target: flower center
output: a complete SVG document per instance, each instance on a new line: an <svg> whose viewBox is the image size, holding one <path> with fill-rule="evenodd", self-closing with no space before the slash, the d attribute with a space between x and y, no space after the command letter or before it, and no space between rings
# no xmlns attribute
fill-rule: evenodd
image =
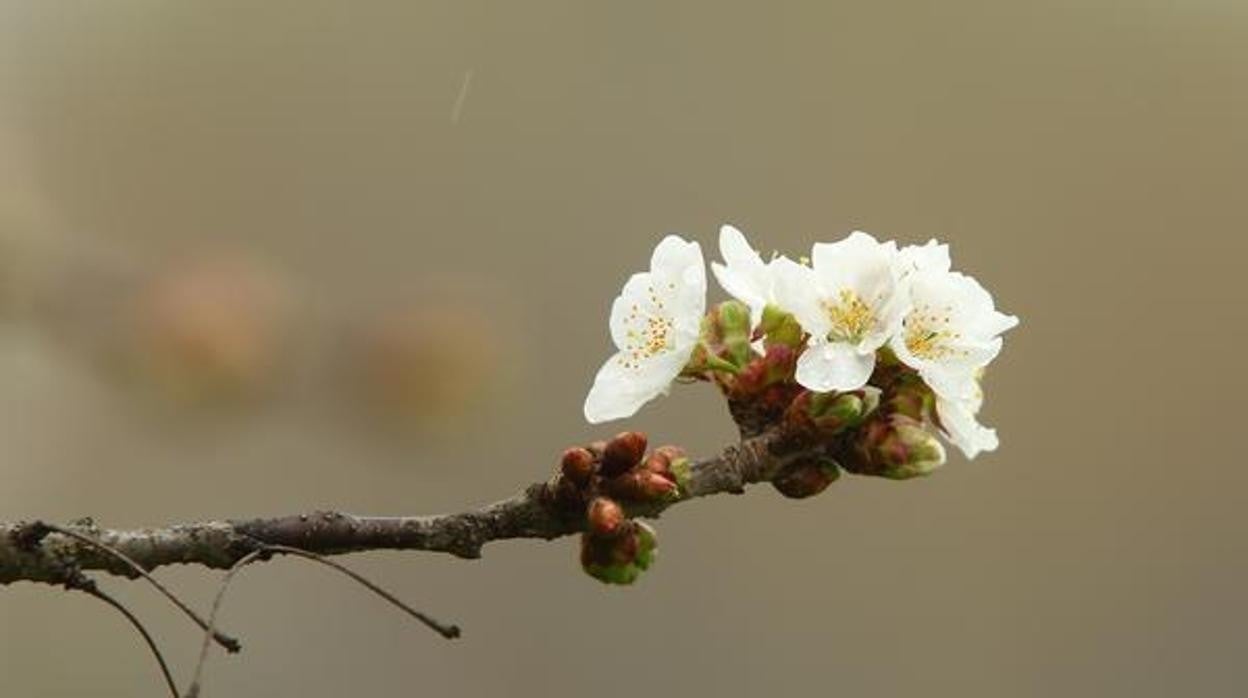
<svg viewBox="0 0 1248 698"><path fill-rule="evenodd" d="M832 326L827 338L836 341L859 341L875 324L877 320L874 310L854 292L848 289L842 289L834 299L821 300L821 305Z"/></svg>
<svg viewBox="0 0 1248 698"><path fill-rule="evenodd" d="M962 337L961 333L955 333L949 327L951 319L948 313L953 309L949 306L944 307L942 312L933 309L930 304L924 304L913 311L903 319L903 336L906 347L914 357L926 360L935 360L944 359L958 353L949 343Z"/></svg>
<svg viewBox="0 0 1248 698"><path fill-rule="evenodd" d="M656 294L654 288L650 286L649 293L651 302L660 313L652 313L635 304L631 306L626 322L628 329L626 335L627 341L621 360L623 367L630 369L636 369L645 361L675 349L673 319L661 313L664 309L664 303Z"/></svg>

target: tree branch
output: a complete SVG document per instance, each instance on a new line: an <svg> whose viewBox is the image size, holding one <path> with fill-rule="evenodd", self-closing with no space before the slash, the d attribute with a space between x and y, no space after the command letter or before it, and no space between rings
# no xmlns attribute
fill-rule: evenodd
<svg viewBox="0 0 1248 698"><path fill-rule="evenodd" d="M139 576L126 558L147 570L173 564L197 564L227 570L245 557L268 546L286 546L322 556L373 550L417 550L448 553L465 559L479 558L483 544L499 540L529 538L550 540L582 531L585 518L569 515L550 505L548 485L540 482L511 497L476 510L430 516L366 517L331 511L274 518L211 521L140 530L113 530L99 528L90 522L79 522L69 527L100 544L84 542L81 537L58 533L39 523L0 523L0 585L21 581L63 584L74 570L99 570L130 578ZM724 450L720 455L694 463L678 498L635 506L628 513L652 519L677 502L725 492L741 493L746 485L770 480L787 463L808 448L771 433L747 439Z"/></svg>

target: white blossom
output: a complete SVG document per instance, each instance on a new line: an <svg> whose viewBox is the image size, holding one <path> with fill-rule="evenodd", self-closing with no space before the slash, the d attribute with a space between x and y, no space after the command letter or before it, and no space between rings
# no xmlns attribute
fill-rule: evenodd
<svg viewBox="0 0 1248 698"><path fill-rule="evenodd" d="M649 271L632 275L612 305L609 330L618 352L601 365L584 405L585 418L592 424L631 416L646 402L667 392L671 383L681 372L699 342L700 326L706 303L706 273L701 249L697 242L689 242L670 234L658 244L653 253Z"/></svg>
<svg viewBox="0 0 1248 698"><path fill-rule="evenodd" d="M774 262L775 296L778 305L795 316L810 337L809 345L798 361L796 379L804 387L817 392L857 390L865 385L875 366L877 349L887 343L898 327L904 307L898 289L898 252L894 242L881 243L869 234L856 231L840 242L814 244L810 268L782 258Z"/></svg>
<svg viewBox="0 0 1248 698"><path fill-rule="evenodd" d="M1002 347L1000 334L1018 324L1018 318L996 311L992 296L973 278L956 272L940 271L934 267L910 272L902 283L906 304L899 330L889 344L899 359L917 372L938 395L953 400L966 400L975 390L976 373L994 359Z"/></svg>

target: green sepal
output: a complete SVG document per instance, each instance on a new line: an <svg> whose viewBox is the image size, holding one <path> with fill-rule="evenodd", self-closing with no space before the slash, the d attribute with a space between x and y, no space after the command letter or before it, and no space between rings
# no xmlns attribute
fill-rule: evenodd
<svg viewBox="0 0 1248 698"><path fill-rule="evenodd" d="M672 460L669 465L670 472L675 479L678 489L679 496L684 496L688 494L692 479L691 459L685 457Z"/></svg>
<svg viewBox="0 0 1248 698"><path fill-rule="evenodd" d="M731 300L720 304L716 310L719 327L719 334L728 359L737 367L743 366L751 360L752 352L750 345L751 333L751 317L749 308L743 302Z"/></svg>
<svg viewBox="0 0 1248 698"><path fill-rule="evenodd" d="M802 345L803 330L794 315L773 305L767 305L764 309L759 327L764 336L766 345L784 345L796 349Z"/></svg>

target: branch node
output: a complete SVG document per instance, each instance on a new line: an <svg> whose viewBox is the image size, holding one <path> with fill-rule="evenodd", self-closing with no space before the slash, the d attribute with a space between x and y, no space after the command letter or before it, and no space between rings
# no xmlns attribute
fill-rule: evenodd
<svg viewBox="0 0 1248 698"><path fill-rule="evenodd" d="M51 528L41 521L37 520L29 523L24 522L17 525L10 535L15 546L24 553L36 553L44 538L52 532Z"/></svg>
<svg viewBox="0 0 1248 698"><path fill-rule="evenodd" d="M44 530L44 536L51 532L65 536L81 543L98 549L127 565L135 573L146 580L189 618L202 629L209 630L209 624L175 594L151 575L146 567L107 543L69 528L37 521L34 525ZM221 632L213 631L212 638L232 654L238 652L241 646L238 640ZM73 567L74 572L81 576L76 567Z"/></svg>

